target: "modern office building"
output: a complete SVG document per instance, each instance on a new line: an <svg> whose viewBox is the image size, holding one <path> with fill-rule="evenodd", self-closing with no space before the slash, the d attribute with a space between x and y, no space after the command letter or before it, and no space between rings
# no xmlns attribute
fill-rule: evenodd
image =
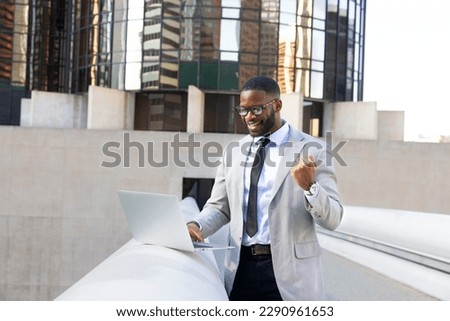
<svg viewBox="0 0 450 321"><path fill-rule="evenodd" d="M22 104L22 125L39 126L39 122L29 119L39 114L36 103L24 104L22 98L32 98L32 92L49 92L81 97L78 127L89 128L88 92L90 87L104 87L134 95L128 100L134 120L126 129L182 131L189 130L187 123L190 87L195 86L201 93L203 119L202 132L245 133L245 128L235 120L234 106L238 104L239 89L243 82L255 75L267 75L279 81L283 92L302 94L303 114L303 129L316 135L321 135L321 121L324 102L362 101L363 85L364 36L366 0L56 0L7 0L1 2L0 27L0 124L20 125L21 121L20 109ZM76 114L75 107L70 107L72 115Z"/></svg>

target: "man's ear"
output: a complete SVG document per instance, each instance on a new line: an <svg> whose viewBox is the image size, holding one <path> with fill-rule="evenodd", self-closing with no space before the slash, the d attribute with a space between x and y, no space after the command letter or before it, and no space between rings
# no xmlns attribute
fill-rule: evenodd
<svg viewBox="0 0 450 321"><path fill-rule="evenodd" d="M276 111L280 111L282 107L282 102L281 100L277 100L276 105Z"/></svg>

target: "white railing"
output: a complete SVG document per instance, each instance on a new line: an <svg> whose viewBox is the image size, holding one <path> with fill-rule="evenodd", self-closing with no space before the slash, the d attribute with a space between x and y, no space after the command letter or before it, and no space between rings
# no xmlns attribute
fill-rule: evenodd
<svg viewBox="0 0 450 321"><path fill-rule="evenodd" d="M215 300L222 301L228 299L222 280L222 272L218 267L212 251L187 252L151 245L144 245L131 240L62 294L55 300L113 300L122 301L133 300L186 301L191 300L200 301ZM193 199L187 198L180 203L187 219L199 209Z"/></svg>
<svg viewBox="0 0 450 321"><path fill-rule="evenodd" d="M343 220L337 231L328 231L318 227L320 244L325 249L349 259L441 300L450 300L450 215L413 212L385 209L345 206ZM186 252L150 245L143 245L131 240L56 299L59 300L228 300L223 284L223 251ZM180 203L187 221L199 210L194 199L186 198ZM213 243L224 243L227 238L227 226L210 238Z"/></svg>
<svg viewBox="0 0 450 321"><path fill-rule="evenodd" d="M450 300L450 215L374 208L345 206L343 220L337 230L332 232L322 229L318 229L320 243L323 248L368 267L391 278L441 300Z"/></svg>

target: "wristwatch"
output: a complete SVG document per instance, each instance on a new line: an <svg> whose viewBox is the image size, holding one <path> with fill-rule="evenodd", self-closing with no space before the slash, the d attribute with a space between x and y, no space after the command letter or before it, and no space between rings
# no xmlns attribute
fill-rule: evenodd
<svg viewBox="0 0 450 321"><path fill-rule="evenodd" d="M308 196L312 196L316 194L318 191L318 186L315 181L313 182L309 185L309 187L307 191L305 191Z"/></svg>

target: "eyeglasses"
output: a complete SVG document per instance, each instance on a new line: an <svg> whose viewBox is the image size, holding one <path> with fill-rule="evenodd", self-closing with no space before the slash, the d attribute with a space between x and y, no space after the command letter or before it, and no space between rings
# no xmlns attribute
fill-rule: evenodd
<svg viewBox="0 0 450 321"><path fill-rule="evenodd" d="M274 99L268 102L263 105L259 106L245 107L239 106L235 107L235 109L241 117L242 116L246 116L250 111L253 115L257 116L261 115L263 112L264 111L262 110L279 99L277 98Z"/></svg>

